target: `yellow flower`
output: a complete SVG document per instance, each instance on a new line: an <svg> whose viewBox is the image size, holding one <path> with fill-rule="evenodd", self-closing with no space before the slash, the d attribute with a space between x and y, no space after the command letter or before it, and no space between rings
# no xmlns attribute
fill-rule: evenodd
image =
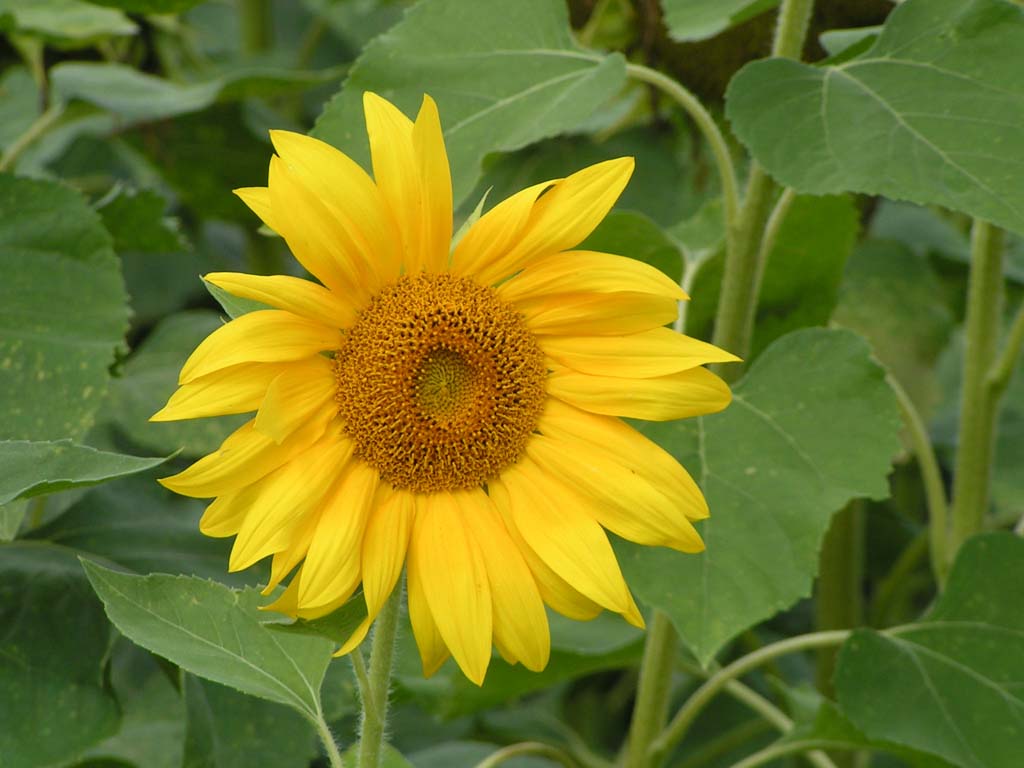
<svg viewBox="0 0 1024 768"><path fill-rule="evenodd" d="M205 279L230 293L275 307L241 316L212 333L185 362L176 392L154 421L256 411L255 417L227 438L220 448L162 484L182 495L214 499L201 519L206 535L235 538L228 568L238 571L272 555L269 594L291 574L287 588L269 608L307 619L329 614L350 599L361 584L369 615L339 654L359 644L407 565L408 607L425 674L432 675L450 654L470 679L482 684L494 644L505 659L539 671L548 661L550 641L545 604L570 618L587 620L607 608L639 627L644 624L618 566L604 529L633 541L697 553L704 545L691 522L708 516L706 504L691 476L667 453L618 418L669 420L719 411L731 400L727 385L701 365L737 359L729 353L666 329L685 294L674 282L642 261L572 249L591 233L617 199L633 170L632 158L614 159L517 193L481 216L452 249L452 192L437 106L427 96L414 123L381 97L367 92L364 102L374 178L341 152L311 137L276 130L267 187L239 189L237 194L287 245L319 283L292 277L215 273Z"/></svg>

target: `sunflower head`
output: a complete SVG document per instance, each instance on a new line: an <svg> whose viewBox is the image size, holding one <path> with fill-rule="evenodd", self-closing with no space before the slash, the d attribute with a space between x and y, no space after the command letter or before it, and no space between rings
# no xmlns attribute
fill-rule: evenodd
<svg viewBox="0 0 1024 768"><path fill-rule="evenodd" d="M729 388L702 365L737 359L727 352L667 329L686 294L657 269L624 256L575 250L613 206L633 170L632 158L611 160L521 191L480 216L453 249L451 181L437 107L427 96L414 122L374 93L365 94L364 106L372 156L372 174L327 144L303 135L275 130L268 185L236 192L286 243L314 280L217 272L204 278L232 294L272 306L232 320L203 341L182 367L178 389L154 421L254 412L216 451L161 483L180 494L211 499L199 526L210 536L235 537L228 568L235 571L272 557L267 595L288 584L268 607L305 619L326 616L362 590L368 616L338 654L360 643L406 568L410 619L427 675L451 655L470 679L482 684L494 645L506 660L538 671L547 664L550 645L546 606L574 619L587 619L608 608L640 627L644 623L619 570L606 531L640 543L696 552L704 547L692 523L708 515L702 494L683 466L620 419L667 420L715 412L729 404Z"/></svg>

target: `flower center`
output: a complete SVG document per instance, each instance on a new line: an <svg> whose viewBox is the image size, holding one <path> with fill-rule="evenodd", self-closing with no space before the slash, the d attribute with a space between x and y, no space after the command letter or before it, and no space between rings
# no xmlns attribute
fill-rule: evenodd
<svg viewBox="0 0 1024 768"><path fill-rule="evenodd" d="M357 454L396 487L423 493L477 487L520 457L544 407L546 371L543 354L519 313L498 298L494 290L449 274L418 274L403 277L380 292L362 314L335 355L336 396L347 433L355 440Z"/></svg>

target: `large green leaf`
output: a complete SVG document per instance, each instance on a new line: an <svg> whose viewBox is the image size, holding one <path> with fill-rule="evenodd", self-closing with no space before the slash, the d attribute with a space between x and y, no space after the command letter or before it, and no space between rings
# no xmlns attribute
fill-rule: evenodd
<svg viewBox="0 0 1024 768"><path fill-rule="evenodd" d="M710 38L729 28L745 21L778 5L780 0L662 0L665 22L671 37L680 41L695 41Z"/></svg>
<svg viewBox="0 0 1024 768"><path fill-rule="evenodd" d="M804 193L854 191L946 206L1024 233L1024 189L1019 183L1020 167L1024 165L1024 142L1020 142L1020 126L1024 121L1024 80L1020 76L1019 57L1024 41L1024 9L1006 0L906 0L891 13L876 43L861 55L835 66L815 67L780 58L751 63L735 76L727 92L727 113L738 136L774 177Z"/></svg>
<svg viewBox="0 0 1024 768"><path fill-rule="evenodd" d="M86 446L73 444L69 441L45 442L17 441L0 441L0 504L77 487L88 486L150 469L164 462L165 458L145 458L105 452Z"/></svg>
<svg viewBox="0 0 1024 768"><path fill-rule="evenodd" d="M712 516L698 526L708 550L697 556L622 542L617 547L627 579L642 601L667 611L684 640L701 662L706 664L722 645L741 631L808 595L817 569L819 546L832 514L853 497L885 498L890 461L899 449L899 414L881 368L872 361L865 341L849 331L809 329L783 336L762 354L734 390L734 401L725 412L709 417L650 426L646 431L676 455L702 485Z"/></svg>
<svg viewBox="0 0 1024 768"><path fill-rule="evenodd" d="M57 184L0 175L0 290L0 411L3 415L0 438L42 440L81 437L88 428L105 392L109 368L127 325L126 299L119 264L100 220L80 195Z"/></svg>
<svg viewBox="0 0 1024 768"><path fill-rule="evenodd" d="M606 55L582 48L572 40L565 4L546 0L520 0L512 4L501 0L422 0L408 11L401 22L366 46L339 94L328 104L315 127L314 134L338 147L368 167L368 145L363 124L362 93L369 89L390 100L408 114L416 114L424 92L433 96L438 104L452 170L454 198L457 205L470 191L479 176L481 160L490 152L512 150L576 127L624 83L624 59L618 54Z"/></svg>
<svg viewBox="0 0 1024 768"><path fill-rule="evenodd" d="M274 632L261 624L260 597L256 590L235 591L225 586L194 577L164 575L136 576L110 570L90 561L82 561L87 574L105 606L109 618L127 638L195 674L249 694L292 707L309 718L315 718L320 710L319 688L335 645L321 638Z"/></svg>
<svg viewBox="0 0 1024 768"><path fill-rule="evenodd" d="M841 649L835 680L840 706L852 723L868 736L932 753L965 768L989 768L1016 765L1024 751L1024 579L1024 540L1006 533L994 533L971 538L959 553L943 595L923 621L883 633L858 629Z"/></svg>
<svg viewBox="0 0 1024 768"><path fill-rule="evenodd" d="M69 62L57 65L50 70L50 78L55 95L66 100L78 99L107 110L130 122L157 120L203 110L219 99L238 99L252 96L273 95L278 92L298 89L328 80L329 74L271 69L240 68L206 81L191 83L179 83L141 72L129 66L115 63Z"/></svg>
<svg viewBox="0 0 1024 768"><path fill-rule="evenodd" d="M310 723L297 714L278 704L251 697L224 686L188 675L185 681L185 694L187 725L182 768L249 768L253 766L273 766L277 768L307 768L316 755L315 734Z"/></svg>
<svg viewBox="0 0 1024 768"><path fill-rule="evenodd" d="M219 313L207 310L193 310L172 315L162 320L124 365L121 377L112 381L110 394L102 412L118 430L143 449L167 454L182 449L187 456L194 456L211 452L216 449L227 435L245 421L246 417L234 416L188 420L179 422L148 422L149 418L164 405L177 388L178 375L185 360L203 339L224 323Z"/></svg>
<svg viewBox="0 0 1024 768"><path fill-rule="evenodd" d="M37 35L66 45L75 44L87 44L96 39L111 36L133 35L138 27L120 11L97 6L84 0L33 0L29 3L22 0L0 0L0 30L11 29L24 34Z"/></svg>
<svg viewBox="0 0 1024 768"><path fill-rule="evenodd" d="M4 768L27 768L64 763L86 747L112 734L118 728L119 708L104 683L103 669L110 640L110 627L72 552L47 545L17 543L0 546L0 714L0 755Z"/></svg>

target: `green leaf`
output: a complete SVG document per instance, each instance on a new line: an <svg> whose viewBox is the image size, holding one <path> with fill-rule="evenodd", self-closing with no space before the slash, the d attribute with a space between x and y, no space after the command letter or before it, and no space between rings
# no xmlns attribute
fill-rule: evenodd
<svg viewBox="0 0 1024 768"><path fill-rule="evenodd" d="M740 632L809 594L818 563L817 551L832 514L853 497L886 498L891 457L899 450L900 415L881 368L872 361L865 340L845 330L807 329L780 338L761 355L734 390L734 401L725 412L707 417L652 426L644 430L680 459L700 483L710 506L711 518L698 525L708 551L695 556L618 541L617 549L626 578L642 601L668 612L683 639L703 665L729 640Z"/></svg>
<svg viewBox="0 0 1024 768"><path fill-rule="evenodd" d="M1024 142L1020 142L1019 127L1024 121L1024 84L1016 63L1024 41L1024 9L1005 0L907 0L892 11L876 43L862 55L834 66L815 67L779 58L750 63L733 78L727 93L727 114L736 133L756 158L778 181L806 193L860 192L941 205L985 219L1015 231L1024 232L1024 190L1019 183L1019 166L1024 166Z"/></svg>
<svg viewBox="0 0 1024 768"><path fill-rule="evenodd" d="M950 309L943 304L939 281L926 256L913 253L894 241L867 240L860 244L849 261L840 292L840 300L833 317L836 323L862 334L868 339L876 356L897 379L923 414L930 414L941 394L933 372L939 356L949 342L954 323Z"/></svg>
<svg viewBox="0 0 1024 768"><path fill-rule="evenodd" d="M850 53L856 55L867 49L874 43L882 29L881 25L863 27L827 30L819 35L819 41L821 45L830 56L835 57L842 54L845 59Z"/></svg>
<svg viewBox="0 0 1024 768"><path fill-rule="evenodd" d="M134 766L149 768L182 768L182 746L185 734L185 720L180 693L157 659L148 652L122 638L115 643L110 664L111 684L122 712L121 726L117 733L88 749L82 757L94 760L122 760Z"/></svg>
<svg viewBox="0 0 1024 768"><path fill-rule="evenodd" d="M230 319L234 319L244 314L254 311L273 308L271 306L255 300L236 297L213 283L203 280L203 285L210 294L221 306Z"/></svg>
<svg viewBox="0 0 1024 768"><path fill-rule="evenodd" d="M334 647L331 642L318 638L277 633L261 625L260 596L256 590L236 591L219 584L192 577L162 575L136 576L116 572L84 559L83 567L114 625L131 640L192 673L249 694L290 706L313 720L319 711L319 688Z"/></svg>
<svg viewBox="0 0 1024 768"><path fill-rule="evenodd" d="M0 76L0 93L3 97L0 101L0 147L5 149L25 132L40 114L38 89L26 67L8 66Z"/></svg>
<svg viewBox="0 0 1024 768"><path fill-rule="evenodd" d="M121 377L112 381L109 397L103 412L120 432L141 448L161 453L169 453L182 449L187 457L209 453L216 449L228 434L246 420L246 416L232 416L171 422L150 422L149 418L164 405L177 388L178 375L185 360L203 339L223 324L222 318L215 312L207 310L193 310L172 315L162 320L126 362Z"/></svg>
<svg viewBox="0 0 1024 768"><path fill-rule="evenodd" d="M105 685L103 671L110 640L110 627L73 554L53 546L19 543L0 546L0 684L0 709L3 713L3 725L0 729L0 750L5 768L28 768L66 762L88 746L112 734L119 724L118 706Z"/></svg>
<svg viewBox="0 0 1024 768"><path fill-rule="evenodd" d="M576 127L621 87L625 78L624 60L620 54L606 55L581 48L572 38L565 5L544 0L522 0L511 4L502 0L423 0L410 8L401 22L366 46L338 95L329 103L315 125L315 136L330 142L367 167L369 155L363 120L362 93L369 89L390 100L408 114L415 115L426 92L438 102L452 173L454 198L457 206L471 191L480 174L480 162L489 152L513 150Z"/></svg>
<svg viewBox="0 0 1024 768"><path fill-rule="evenodd" d="M219 100L235 100L258 96L270 96L333 79L333 74L247 67L235 69L209 80L191 83L180 83L141 72L126 65L104 62L68 62L54 66L49 73L54 94L65 100L77 99L112 112L128 122L152 121L200 111Z"/></svg>
<svg viewBox="0 0 1024 768"><path fill-rule="evenodd" d="M28 2L21 0L0 0L0 28L43 37L66 45L74 43L85 45L97 39L109 36L134 35L138 30L137 26L120 11L102 8L83 0L35 0Z"/></svg>
<svg viewBox="0 0 1024 768"><path fill-rule="evenodd" d="M121 343L127 323L126 298L118 261L112 250L110 238L96 214L79 194L57 184L0 175L0 262L5 278L0 281L0 413L4 413L0 437L11 439L45 440L81 437L92 423L92 416L101 403L116 347Z"/></svg>
<svg viewBox="0 0 1024 768"><path fill-rule="evenodd" d="M183 768L249 768L253 766L273 766L277 768L306 768L316 755L315 734L310 723L294 712L275 703L261 700L188 674L185 679L185 694L187 722Z"/></svg>
<svg viewBox="0 0 1024 768"><path fill-rule="evenodd" d="M678 41L695 41L707 39L775 7L779 4L779 0L662 0L665 22L671 37Z"/></svg>
<svg viewBox="0 0 1024 768"><path fill-rule="evenodd" d="M200 4L204 0L89 0L92 4L117 8L129 13L144 14L165 14L180 13Z"/></svg>
<svg viewBox="0 0 1024 768"><path fill-rule="evenodd" d="M93 485L150 469L165 462L167 458L144 458L100 451L88 446L74 444L69 441L45 442L17 441L0 441L0 504L73 488Z"/></svg>
<svg viewBox="0 0 1024 768"><path fill-rule="evenodd" d="M812 717L804 720L798 719L793 728L779 739L778 744L806 745L810 748L826 748L839 751L870 750L892 752L904 758L916 768L945 768L948 764L925 754L870 739L854 727L830 700L821 699Z"/></svg>
<svg viewBox="0 0 1024 768"><path fill-rule="evenodd" d="M755 357L774 340L798 328L827 324L836 302L844 267L857 235L859 215L850 196L797 196L783 221L765 267L755 320L751 357ZM719 252L700 267L692 287L686 317L686 333L702 338L710 338L719 296L725 254Z"/></svg>
<svg viewBox="0 0 1024 768"><path fill-rule="evenodd" d="M1024 753L1024 676L1024 592L1020 576L1024 569L1024 540L1010 534L992 533L969 539L958 555L946 587L932 611L920 622L881 633L858 629L840 650L835 683L842 712L867 736L926 751L965 768L987 768L1014 765Z"/></svg>
<svg viewBox="0 0 1024 768"><path fill-rule="evenodd" d="M113 245L116 251L138 251L155 253L185 250L188 246L179 228L177 220L169 218L164 215L167 204L163 196L153 190L143 189L120 188L98 210L106 227L113 239Z"/></svg>
<svg viewBox="0 0 1024 768"><path fill-rule="evenodd" d="M330 639L335 645L342 645L349 640L355 630L367 616L367 608L361 592L323 618L308 620L299 619L289 622L282 622L278 616L265 622L266 626L275 631L300 634Z"/></svg>
<svg viewBox="0 0 1024 768"><path fill-rule="evenodd" d="M15 538L28 511L28 500L19 500L0 505L0 542L5 542L10 541Z"/></svg>
<svg viewBox="0 0 1024 768"><path fill-rule="evenodd" d="M207 537L199 532L198 523L206 502L179 496L166 490L155 481L153 472L94 488L58 518L30 533L29 538L46 540L77 551L97 556L140 573L159 572L200 576L242 587L264 577L265 569L227 574L230 545L226 540Z"/></svg>

